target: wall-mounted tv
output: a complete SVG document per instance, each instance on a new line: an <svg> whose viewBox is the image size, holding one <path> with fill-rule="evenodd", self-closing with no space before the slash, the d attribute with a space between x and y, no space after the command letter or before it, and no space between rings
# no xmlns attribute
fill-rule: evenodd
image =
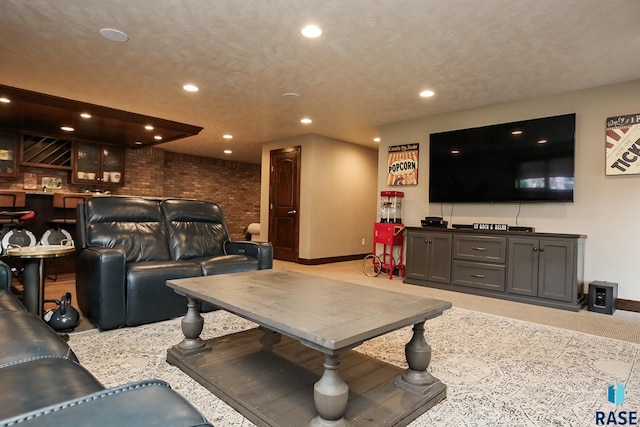
<svg viewBox="0 0 640 427"><path fill-rule="evenodd" d="M575 150L575 114L562 115L430 134L429 202L460 203L541 202L573 202Z"/></svg>

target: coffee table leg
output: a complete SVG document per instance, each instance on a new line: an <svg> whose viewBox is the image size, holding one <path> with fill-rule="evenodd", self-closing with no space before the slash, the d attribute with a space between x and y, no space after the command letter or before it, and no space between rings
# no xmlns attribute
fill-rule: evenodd
<svg viewBox="0 0 640 427"><path fill-rule="evenodd" d="M413 325L413 335L410 341L405 345L405 354L409 368L403 372L400 379L395 383L399 386L414 392L423 393L426 388L434 383L435 379L427 370L431 359L431 348L427 343L424 337L424 327L425 321Z"/></svg>
<svg viewBox="0 0 640 427"><path fill-rule="evenodd" d="M311 421L311 426L315 427L326 426L347 426L350 424L343 418L348 402L348 386L342 379L337 371L339 364L339 355L335 354L325 354L324 371L323 375L319 381L314 385L314 401L318 416Z"/></svg>
<svg viewBox="0 0 640 427"><path fill-rule="evenodd" d="M200 315L201 301L191 297L187 296L188 302L187 307L187 311L181 322L182 331L185 337L181 342L173 347L184 356L211 350L200 337L204 324L204 318Z"/></svg>

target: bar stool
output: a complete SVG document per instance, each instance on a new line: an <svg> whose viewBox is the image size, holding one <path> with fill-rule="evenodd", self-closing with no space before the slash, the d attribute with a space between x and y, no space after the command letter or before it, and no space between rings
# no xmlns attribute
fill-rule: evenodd
<svg viewBox="0 0 640 427"><path fill-rule="evenodd" d="M27 211L21 212L17 211L26 207L26 191L18 191L2 190L0 193L0 210L9 214L4 216L0 215L0 254L3 258L3 261L9 265L12 273L17 281L21 283L22 279L23 266L21 260L6 256L7 247L11 244L18 244L22 246L32 246L36 245L37 241L33 233L25 228L24 223L33 217L33 211L29 215ZM19 290L15 289L14 291L19 294Z"/></svg>
<svg viewBox="0 0 640 427"><path fill-rule="evenodd" d="M48 219L49 228L42 236L40 240L40 245L47 246L61 245L66 246L74 246L75 230L76 222L75 209L79 203L92 197L91 193L67 193L57 192L53 194L54 218ZM57 273L52 274L47 274L47 278L53 280L57 280Z"/></svg>
<svg viewBox="0 0 640 427"><path fill-rule="evenodd" d="M22 246L32 246L36 244L36 238L31 231L25 229L24 224L25 219L31 219L34 215L24 216L28 211L20 212L15 208L24 208L26 204L26 192L22 191L0 191L0 210L9 214L5 216L0 216L0 225L2 228L0 234L0 244L2 251L2 255L5 255L8 244L19 244ZM17 213L15 215L11 214L13 212Z"/></svg>
<svg viewBox="0 0 640 427"><path fill-rule="evenodd" d="M26 203L26 191L14 191L2 190L0 193L0 210L8 210L13 211L17 208L21 208L25 207ZM15 218L0 218L0 225L16 222Z"/></svg>
<svg viewBox="0 0 640 427"><path fill-rule="evenodd" d="M41 239L41 245L60 245L62 240L69 240L68 245L73 245L72 241L75 235L75 227L76 223L75 210L79 203L91 198L93 194L87 193L65 193L59 192L53 194L53 207L56 216L48 221L50 229L45 232ZM73 230L73 234L69 232Z"/></svg>

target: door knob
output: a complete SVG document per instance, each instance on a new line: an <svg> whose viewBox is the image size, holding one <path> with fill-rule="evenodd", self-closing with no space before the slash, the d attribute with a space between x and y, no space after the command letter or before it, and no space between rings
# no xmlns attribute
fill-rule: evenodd
<svg viewBox="0 0 640 427"><path fill-rule="evenodd" d="M297 212L295 209L288 212L289 215L293 215L297 213Z"/></svg>

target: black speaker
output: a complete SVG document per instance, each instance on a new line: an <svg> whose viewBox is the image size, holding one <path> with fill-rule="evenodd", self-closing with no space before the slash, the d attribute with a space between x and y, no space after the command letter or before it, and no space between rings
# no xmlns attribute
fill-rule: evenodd
<svg viewBox="0 0 640 427"><path fill-rule="evenodd" d="M600 313L612 315L616 308L617 292L618 283L599 281L595 281L589 284L588 306L588 310Z"/></svg>

